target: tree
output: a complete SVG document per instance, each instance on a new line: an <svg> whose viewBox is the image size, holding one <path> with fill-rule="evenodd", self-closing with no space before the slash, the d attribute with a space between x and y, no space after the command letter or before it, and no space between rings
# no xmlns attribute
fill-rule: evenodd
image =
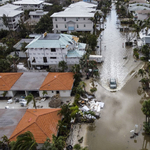
<svg viewBox="0 0 150 150"><path fill-rule="evenodd" d="M33 102L33 108L34 106L36 110L37 109L36 102L36 101L33 95L30 93L29 95L24 98L27 100L27 106L32 100Z"/></svg>
<svg viewBox="0 0 150 150"><path fill-rule="evenodd" d="M9 28L9 24L7 16L4 14L3 13L2 21L3 19L3 24L8 28Z"/></svg>
<svg viewBox="0 0 150 150"><path fill-rule="evenodd" d="M85 86L86 88L86 83L84 81L80 81L79 85L84 89L84 93L86 91Z"/></svg>
<svg viewBox="0 0 150 150"><path fill-rule="evenodd" d="M76 115L79 111L79 107L77 105L75 106L70 107L71 112L71 116L73 119L76 118Z"/></svg>
<svg viewBox="0 0 150 150"><path fill-rule="evenodd" d="M79 145L81 144L75 144L73 148L75 150L88 150L87 147L84 147L84 148Z"/></svg>
<svg viewBox="0 0 150 150"><path fill-rule="evenodd" d="M36 150L36 148L38 144L37 144L35 139L33 135L30 131L28 131L24 133L19 135L18 137L17 135L17 139L13 147L12 146L12 150Z"/></svg>
<svg viewBox="0 0 150 150"><path fill-rule="evenodd" d="M42 93L44 98L44 95L47 95L48 94L47 91L43 91Z"/></svg>
<svg viewBox="0 0 150 150"><path fill-rule="evenodd" d="M92 50L95 50L95 48L97 44L97 36L92 34L89 34L87 39L87 43L88 43Z"/></svg>
<svg viewBox="0 0 150 150"><path fill-rule="evenodd" d="M140 20L138 20L135 25L134 23L132 26L134 28L134 32L136 32L137 36L138 37L139 37L139 33L145 26L144 22Z"/></svg>
<svg viewBox="0 0 150 150"><path fill-rule="evenodd" d="M5 135L1 137L2 140L0 142L0 149L5 150L10 150L10 141L6 135Z"/></svg>
<svg viewBox="0 0 150 150"><path fill-rule="evenodd" d="M0 72L11 72L12 68L11 70L11 64L5 59L0 59Z"/></svg>
<svg viewBox="0 0 150 150"><path fill-rule="evenodd" d="M141 51L144 56L145 56L145 60L148 61L150 52L150 47L148 45L144 45L143 47L142 45Z"/></svg>
<svg viewBox="0 0 150 150"><path fill-rule="evenodd" d="M145 101L144 101L142 105L142 110L144 114L146 117L146 122L144 122L144 129L147 134L150 134L150 99Z"/></svg>
<svg viewBox="0 0 150 150"><path fill-rule="evenodd" d="M138 73L142 78L145 74L146 76L146 73L144 69L139 69Z"/></svg>
<svg viewBox="0 0 150 150"><path fill-rule="evenodd" d="M64 61L60 61L58 65L58 67L59 67L61 72L66 72L64 71L68 69L67 63Z"/></svg>
<svg viewBox="0 0 150 150"><path fill-rule="evenodd" d="M52 143L49 138L47 138L42 147L42 150L63 150L65 146L65 142L64 137L60 136L56 137L55 135L52 135Z"/></svg>
<svg viewBox="0 0 150 150"><path fill-rule="evenodd" d="M71 119L71 115L70 117L71 112L70 108L70 104L65 104L61 106L61 109L58 114L62 116L63 116L64 120L64 122L69 123L70 123Z"/></svg>

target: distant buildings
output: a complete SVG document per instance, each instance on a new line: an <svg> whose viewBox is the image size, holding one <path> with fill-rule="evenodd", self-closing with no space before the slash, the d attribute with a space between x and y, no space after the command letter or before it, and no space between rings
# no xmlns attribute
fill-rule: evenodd
<svg viewBox="0 0 150 150"><path fill-rule="evenodd" d="M0 7L0 31L1 29L8 30L13 30L15 31L18 27L19 22L23 16L23 15L22 7L20 6L18 6L10 4L7 4ZM4 22L3 21L3 16L5 15L8 22L8 26L5 26Z"/></svg>
<svg viewBox="0 0 150 150"><path fill-rule="evenodd" d="M53 19L53 27L54 33L61 32L66 32L70 33L71 32L76 31L93 32L93 22L91 20L92 16L93 18L95 13L96 13L96 9L97 5L81 1L80 2L74 3L69 6L63 11L52 14L51 16Z"/></svg>

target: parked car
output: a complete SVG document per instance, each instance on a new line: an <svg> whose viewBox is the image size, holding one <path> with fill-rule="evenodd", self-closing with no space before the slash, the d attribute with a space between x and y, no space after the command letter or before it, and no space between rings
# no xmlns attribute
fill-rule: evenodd
<svg viewBox="0 0 150 150"><path fill-rule="evenodd" d="M19 103L24 102L28 102L24 99L19 99Z"/></svg>
<svg viewBox="0 0 150 150"><path fill-rule="evenodd" d="M111 89L116 89L117 87L116 79L110 79L110 84L109 85Z"/></svg>
<svg viewBox="0 0 150 150"><path fill-rule="evenodd" d="M21 107L23 107L27 106L27 101L23 102L19 102Z"/></svg>
<svg viewBox="0 0 150 150"><path fill-rule="evenodd" d="M13 103L13 101L14 100L10 99L6 102L9 104Z"/></svg>

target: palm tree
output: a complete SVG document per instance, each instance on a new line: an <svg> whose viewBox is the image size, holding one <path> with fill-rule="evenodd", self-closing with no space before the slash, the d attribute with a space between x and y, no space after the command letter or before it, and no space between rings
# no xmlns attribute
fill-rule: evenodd
<svg viewBox="0 0 150 150"><path fill-rule="evenodd" d="M38 149L36 148L38 144L37 144L35 139L33 135L30 131L28 131L24 133L19 135L17 138L16 142L15 143L14 147L12 147L12 150L34 150Z"/></svg>
<svg viewBox="0 0 150 150"><path fill-rule="evenodd" d="M24 98L27 100L27 106L32 100L33 102L33 108L34 106L36 110L37 109L36 102L36 101L33 95L30 93L29 95Z"/></svg>
<svg viewBox="0 0 150 150"><path fill-rule="evenodd" d="M86 92L85 86L86 88L86 83L84 81L80 81L79 85L84 89L84 92Z"/></svg>
<svg viewBox="0 0 150 150"><path fill-rule="evenodd" d="M48 94L47 91L43 91L42 93L44 98L44 95L47 95Z"/></svg>
<svg viewBox="0 0 150 150"><path fill-rule="evenodd" d="M144 101L142 105L142 110L143 112L146 117L146 122L148 122L148 119L150 122L149 118L150 120L150 99L145 101Z"/></svg>
<svg viewBox="0 0 150 150"><path fill-rule="evenodd" d="M58 114L64 117L64 122L69 123L70 123L71 119L70 113L71 114L70 108L70 104L65 104L61 106L61 109Z"/></svg>
<svg viewBox="0 0 150 150"><path fill-rule="evenodd" d="M6 135L5 135L1 137L2 141L0 141L0 149L6 150L5 149L9 150L10 148L10 141Z"/></svg>
<svg viewBox="0 0 150 150"><path fill-rule="evenodd" d="M138 73L142 78L145 74L146 76L146 73L144 69L139 69Z"/></svg>
<svg viewBox="0 0 150 150"><path fill-rule="evenodd" d="M79 112L79 107L77 105L75 106L70 107L71 113L71 117L74 119L75 118L77 113Z"/></svg>
<svg viewBox="0 0 150 150"><path fill-rule="evenodd" d="M135 31L137 35L137 39L139 37L139 33L145 26L144 22L140 20L138 20L137 23L132 26L134 29L134 33Z"/></svg>
<svg viewBox="0 0 150 150"><path fill-rule="evenodd" d="M64 71L68 69L67 63L64 61L60 61L58 65L59 69L60 68L62 69L59 71L64 72L66 72Z"/></svg>

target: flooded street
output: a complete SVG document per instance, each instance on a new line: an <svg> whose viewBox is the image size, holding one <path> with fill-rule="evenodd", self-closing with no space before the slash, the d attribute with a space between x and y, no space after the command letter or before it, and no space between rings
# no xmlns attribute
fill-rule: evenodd
<svg viewBox="0 0 150 150"><path fill-rule="evenodd" d="M99 69L101 74L100 79L100 83L97 88L98 90L96 93L96 98L101 101L105 103L105 107L101 111L101 118L95 121L95 123L88 126L86 144L89 150L150 150L150 137L143 134L143 122L145 121L145 117L141 109L142 105L141 104L142 100L141 100L144 94L139 95L138 92L139 88L141 85L139 81L141 79L138 77L131 77L137 69L142 66L141 62L135 62L132 55L132 48L125 48L123 44L125 41L125 36L117 28L116 20L117 22L117 17L116 12L114 4L111 11L108 15L106 24L106 28L102 34L101 49L102 47L102 56L105 57L103 65ZM108 84L108 80L111 78L116 78L118 83L117 92L110 92ZM135 129L135 125L139 125L136 131L140 134L134 138L129 138L132 134L130 131ZM129 57L127 59L123 59L124 55Z"/></svg>
<svg viewBox="0 0 150 150"><path fill-rule="evenodd" d="M117 85L117 90L119 90L124 86L128 79L127 78L128 75L131 74L134 69L139 66L141 62L136 62L133 57L133 52L132 47L125 47L125 43L126 39L125 33L119 31L118 26L118 24L116 24L117 20L117 16L115 8L115 4L112 4L112 8L106 19L105 26L104 24L105 28L104 31L100 34L102 35L102 39L100 42L100 38L98 44L101 45L101 53L104 58L104 61L102 65L99 69L100 75L100 83L105 89L110 90L108 84L109 86L109 82L110 78L115 78L117 81L118 87ZM127 59L122 59L125 57L127 57Z"/></svg>

